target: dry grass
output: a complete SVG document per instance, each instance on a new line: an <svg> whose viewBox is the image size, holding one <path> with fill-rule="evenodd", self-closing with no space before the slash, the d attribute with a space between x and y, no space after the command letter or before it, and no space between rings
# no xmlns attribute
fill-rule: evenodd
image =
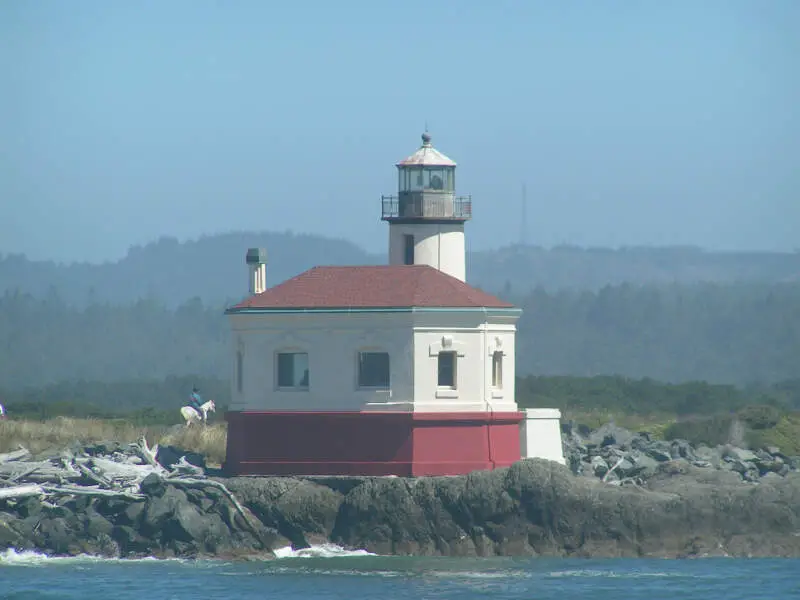
<svg viewBox="0 0 800 600"><path fill-rule="evenodd" d="M220 465L224 460L227 429L224 423L216 424L205 427L178 427L155 426L146 427L136 426L123 420L101 419L79 419L60 417L43 422L9 419L0 421L0 452L7 452L23 446L35 454L50 451L59 451L76 443L85 444L103 441L115 441L126 443L137 441L144 435L149 444L173 445L182 449L203 454L211 465Z"/></svg>
<svg viewBox="0 0 800 600"><path fill-rule="evenodd" d="M198 426L174 428L160 439L159 443L165 445L172 445L187 450L197 452L205 456L207 463L218 466L224 462L227 436L227 426L223 423L217 423L206 427Z"/></svg>
<svg viewBox="0 0 800 600"><path fill-rule="evenodd" d="M604 424L614 421L616 425L635 432L647 432L655 439L663 439L666 430L675 420L675 416L663 414L643 415L627 415L600 410L596 411L574 411L564 410L562 414L562 422L572 419L595 430Z"/></svg>

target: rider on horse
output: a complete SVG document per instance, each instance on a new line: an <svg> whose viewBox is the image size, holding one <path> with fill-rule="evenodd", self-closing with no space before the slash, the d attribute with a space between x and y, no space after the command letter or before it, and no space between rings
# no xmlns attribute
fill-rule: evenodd
<svg viewBox="0 0 800 600"><path fill-rule="evenodd" d="M199 394L199 390L194 386L189 399L189 406L195 410L200 418L202 419L203 413L201 406L202 402L202 398Z"/></svg>

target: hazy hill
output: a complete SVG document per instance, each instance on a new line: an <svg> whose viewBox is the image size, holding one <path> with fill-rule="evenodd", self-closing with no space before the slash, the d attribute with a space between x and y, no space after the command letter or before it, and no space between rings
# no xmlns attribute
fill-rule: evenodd
<svg viewBox="0 0 800 600"><path fill-rule="evenodd" d="M271 286L317 264L372 264L385 262L385 255L369 253L351 242L312 235L270 232L241 232L210 236L182 243L173 238L164 238L144 246L132 247L122 260L101 264L58 264L46 261L30 261L22 255L0 255L0 294L13 289L43 298L57 290L59 298L70 304L84 306L97 302L128 304L142 298L156 299L173 307L196 296L209 304L223 304L244 294L247 280L244 258L247 247L264 246L269 252L268 280ZM725 283L740 282L769 283L800 280L800 253L722 253L682 247L617 249L562 247L550 248L511 246L491 251L471 253L468 257L468 277L471 283L493 292L525 294L538 287L551 291L566 290L597 290L608 284L653 284L706 282Z"/></svg>

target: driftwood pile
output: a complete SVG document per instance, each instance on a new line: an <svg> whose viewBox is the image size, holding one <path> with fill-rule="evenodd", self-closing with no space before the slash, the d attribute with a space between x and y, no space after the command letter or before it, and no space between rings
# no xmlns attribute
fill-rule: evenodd
<svg viewBox="0 0 800 600"><path fill-rule="evenodd" d="M33 460L32 454L23 447L11 452L0 454L0 500L15 500L35 496L45 505L51 504L48 499L64 496L114 497L134 501L144 501L148 496L142 492L142 483L146 478L151 482L156 477L176 486L188 488L216 488L223 493L254 532L258 529L248 513L222 482L206 478L204 467L190 463L184 454L176 460L174 454L162 458L157 444L151 449L143 436L139 441L117 449L107 454L89 453L86 448L80 451L62 451L60 455L43 460Z"/></svg>
<svg viewBox="0 0 800 600"><path fill-rule="evenodd" d="M188 463L184 460L172 469L167 469L156 460L158 447L150 448L143 437L138 443L131 444L122 452L116 451L107 456L90 455L84 451L73 452L66 450L56 456L43 460L34 460L30 452L22 447L12 452L0 454L0 499L13 499L31 496L43 497L65 495L102 496L120 497L132 500L145 499L139 491L140 482L153 472L165 478L181 477L186 474L204 477L203 469Z"/></svg>

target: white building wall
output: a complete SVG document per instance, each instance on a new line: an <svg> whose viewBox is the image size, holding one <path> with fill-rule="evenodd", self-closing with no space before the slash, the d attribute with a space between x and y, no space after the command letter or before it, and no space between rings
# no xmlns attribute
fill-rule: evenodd
<svg viewBox="0 0 800 600"><path fill-rule="evenodd" d="M428 223L412 224L392 223L389 227L389 265L404 265L404 235L413 235L415 243L415 264L426 264L461 280L466 281L466 270L465 259L466 255L464 229L464 223L448 223L444 224Z"/></svg>
<svg viewBox="0 0 800 600"><path fill-rule="evenodd" d="M514 353L516 315L487 316L485 311L443 311L388 313L316 313L231 315L234 344L232 355L232 410L297 411L347 411L378 410L432 412L490 411L499 412L516 411ZM358 388L357 356L359 351L387 351L390 356L390 390L366 390ZM286 390L277 388L277 353L293 351L307 352L309 361L309 389ZM455 389L438 387L438 353L442 350L456 350L457 356ZM492 359L495 351L502 352L502 386L492 386ZM242 356L242 384L239 390L237 354Z"/></svg>
<svg viewBox="0 0 800 600"><path fill-rule="evenodd" d="M231 410L305 411L411 410L413 397L412 330L410 314L360 314L356 313L330 314L297 313L291 314L230 315L234 337L232 395ZM366 390L357 388L357 352L366 350L385 351L390 353L390 390ZM309 386L307 390L277 389L277 352L307 352L309 363ZM243 351L243 377L241 393L236 380L236 350Z"/></svg>
<svg viewBox="0 0 800 600"><path fill-rule="evenodd" d="M423 412L476 411L506 412L518 410L515 400L515 324L507 318L495 321L471 323L462 317L463 323L418 324L414 333L415 365L415 410ZM438 387L438 355L440 351L455 351L457 356L455 389ZM493 356L495 351L502 352L502 377L500 386L494 387L492 378Z"/></svg>

